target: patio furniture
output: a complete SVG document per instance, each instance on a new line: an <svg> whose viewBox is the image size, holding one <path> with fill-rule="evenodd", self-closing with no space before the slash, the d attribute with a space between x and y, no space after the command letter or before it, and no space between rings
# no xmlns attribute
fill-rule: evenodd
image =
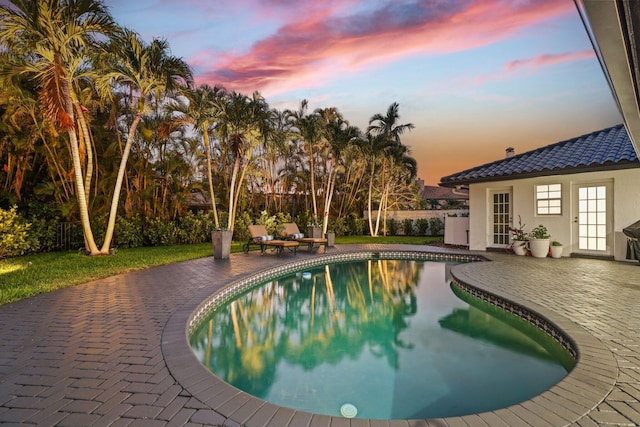
<svg viewBox="0 0 640 427"><path fill-rule="evenodd" d="M262 254L264 254L267 248L270 247L280 255L284 250L286 248L292 251L296 254L299 244L297 241L287 240L275 239L273 235L269 235L264 225L251 225L248 227L251 237L243 246L244 253L248 253L252 244L259 245Z"/></svg>
<svg viewBox="0 0 640 427"><path fill-rule="evenodd" d="M305 237L305 235L299 231L299 229L296 223L283 223L283 229L282 234L284 238L301 243L307 244L309 251L312 251L317 244L318 249L322 246L327 246L327 239L325 238Z"/></svg>

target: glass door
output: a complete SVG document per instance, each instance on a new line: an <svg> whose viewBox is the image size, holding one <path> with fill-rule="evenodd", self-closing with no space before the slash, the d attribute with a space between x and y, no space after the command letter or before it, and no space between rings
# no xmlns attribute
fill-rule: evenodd
<svg viewBox="0 0 640 427"><path fill-rule="evenodd" d="M611 204L612 200L611 187L611 183L604 183L600 184L578 184L574 186L574 226L573 233L575 237L574 240L577 246L577 252L598 255L609 255L611 251L611 244L610 240L612 220L611 219Z"/></svg>
<svg viewBox="0 0 640 427"><path fill-rule="evenodd" d="M491 218L489 242L489 247L506 247L510 242L510 235L509 228L512 222L511 205L511 191L495 191L490 194L491 214Z"/></svg>

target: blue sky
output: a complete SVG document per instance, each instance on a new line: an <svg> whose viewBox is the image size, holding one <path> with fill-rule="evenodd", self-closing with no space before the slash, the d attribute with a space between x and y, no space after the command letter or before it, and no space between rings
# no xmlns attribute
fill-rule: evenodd
<svg viewBox="0 0 640 427"><path fill-rule="evenodd" d="M183 58L192 66L198 84L220 85L249 94L258 90L274 108L296 108L302 99L309 99L311 110L321 107L337 107L347 120L365 130L372 115L384 112L393 101L400 104L401 123L413 123L416 129L402 137L418 163L418 175L430 185L438 184L440 177L504 157L506 147L514 147L517 154L622 122L604 77L572 0L327 0L320 2L305 0L182 0L105 0L117 22L140 33L144 39L163 38L170 43L172 54Z"/></svg>

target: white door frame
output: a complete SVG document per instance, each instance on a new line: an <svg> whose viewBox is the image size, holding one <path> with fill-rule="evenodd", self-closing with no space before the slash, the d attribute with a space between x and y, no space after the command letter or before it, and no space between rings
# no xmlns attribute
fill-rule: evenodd
<svg viewBox="0 0 640 427"><path fill-rule="evenodd" d="M613 256L613 180L585 182L577 182L572 184L572 252L585 255L604 256Z"/></svg>
<svg viewBox="0 0 640 427"><path fill-rule="evenodd" d="M506 188L489 189L487 204L488 202L487 235L487 243L486 247L491 248L507 248L510 243L510 235L509 228L513 223L513 192L511 187Z"/></svg>

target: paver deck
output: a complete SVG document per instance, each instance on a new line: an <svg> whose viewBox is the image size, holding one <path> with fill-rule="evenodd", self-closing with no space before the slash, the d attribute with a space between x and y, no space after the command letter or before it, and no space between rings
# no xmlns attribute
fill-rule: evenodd
<svg viewBox="0 0 640 427"><path fill-rule="evenodd" d="M125 274L72 287L0 307L0 423L69 426L136 426L191 425L299 427L336 426L407 427L430 426L548 426L640 425L640 267L635 263L574 258L538 259L490 252L481 254L492 262L457 265L451 271L457 279L532 309L569 333L575 340L581 354L575 370L549 392L510 408L476 415L436 420L391 421L347 419L306 414L248 398L207 373L188 350L184 320L202 300L239 277L287 262L320 255L305 253L262 256L258 253L232 254L231 260L202 259ZM386 245L347 245L329 249L330 253L373 249L448 251L430 246Z"/></svg>

